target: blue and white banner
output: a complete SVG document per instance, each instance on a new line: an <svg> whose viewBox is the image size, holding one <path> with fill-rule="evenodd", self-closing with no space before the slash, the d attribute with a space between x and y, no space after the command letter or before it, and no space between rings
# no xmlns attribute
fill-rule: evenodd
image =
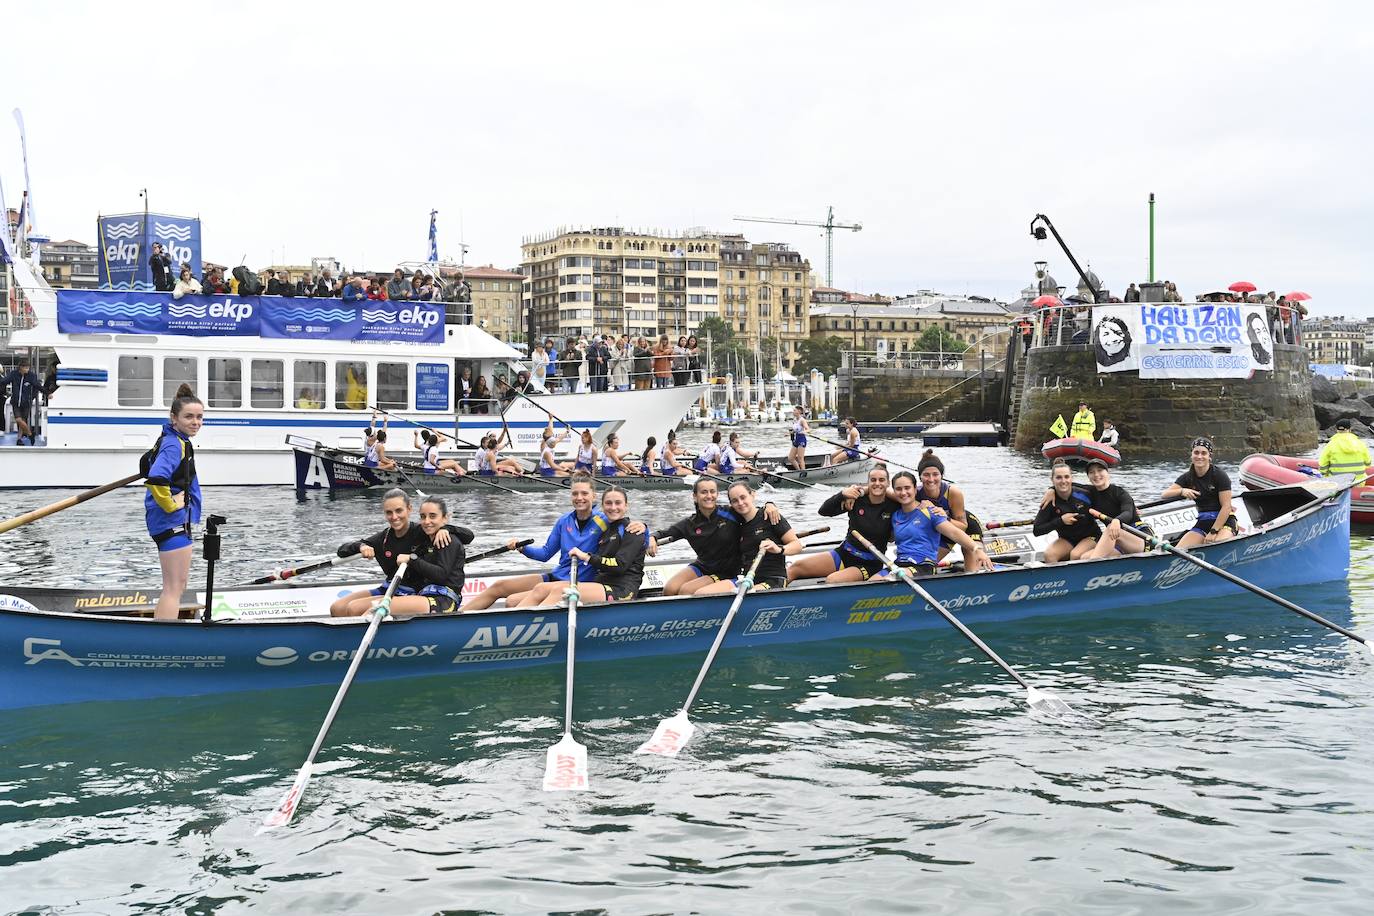
<svg viewBox="0 0 1374 916"><path fill-rule="evenodd" d="M368 302L360 309L336 299L304 300L273 296L186 296L179 300L166 293L57 289L59 331L63 333L111 333L195 336L248 336L437 344L444 342L444 311L442 303L409 303L398 309L385 302Z"/></svg>
<svg viewBox="0 0 1374 916"><path fill-rule="evenodd" d="M1099 372L1138 371L1140 378L1248 378L1254 372L1274 369L1273 343L1264 305L1233 303L1134 303L1119 305L1094 305L1092 309L1092 341Z"/></svg>
<svg viewBox="0 0 1374 916"><path fill-rule="evenodd" d="M201 228L199 219L152 213L146 213L99 216L97 239L100 250L98 260L98 284L102 289L150 291L154 289L150 260L153 244L160 244L169 258L171 275L174 281L182 264L190 264L193 274L198 278L202 275Z"/></svg>

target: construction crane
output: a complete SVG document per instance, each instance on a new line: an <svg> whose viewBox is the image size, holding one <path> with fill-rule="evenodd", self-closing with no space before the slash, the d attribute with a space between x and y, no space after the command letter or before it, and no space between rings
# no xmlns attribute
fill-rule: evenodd
<svg viewBox="0 0 1374 916"><path fill-rule="evenodd" d="M857 232L862 229L861 223L847 224L835 222L833 214L833 206L828 208L826 221L822 222L769 218L743 217L733 217L738 221L815 227L824 229L826 240L826 286L833 286L833 230L838 229L847 229Z"/></svg>

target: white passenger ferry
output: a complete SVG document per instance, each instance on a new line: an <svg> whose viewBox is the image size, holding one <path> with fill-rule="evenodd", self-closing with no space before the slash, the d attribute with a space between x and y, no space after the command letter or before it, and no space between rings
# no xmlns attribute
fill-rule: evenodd
<svg viewBox="0 0 1374 916"><path fill-rule="evenodd" d="M36 446L17 446L11 433L0 446L0 488L93 486L137 471L139 455L154 443L178 385L187 381L205 402L207 423L195 440L199 476L204 485L292 485L295 465L286 438L290 433L346 448L359 448L374 405L467 441L509 427L517 453L537 454L538 436L548 420L538 403L579 430L617 422L622 443L638 448L651 434L661 439L702 395L703 386L517 398L501 411L499 401L488 404L489 413L460 413L454 387L464 367L474 377L512 376L522 368L520 353L471 324L446 322L442 303L365 303L362 309L337 300L264 297L189 296L175 301L169 294L53 289L22 260L14 265L16 279L34 314L35 326L12 334L11 347L33 353L40 377L55 353L59 386L39 413L42 434ZM411 452L414 426L392 419L388 446L393 453ZM415 342L404 322L422 326L425 342Z"/></svg>

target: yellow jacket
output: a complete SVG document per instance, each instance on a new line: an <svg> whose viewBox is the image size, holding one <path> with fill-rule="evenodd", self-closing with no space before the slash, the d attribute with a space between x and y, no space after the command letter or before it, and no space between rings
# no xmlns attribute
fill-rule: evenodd
<svg viewBox="0 0 1374 916"><path fill-rule="evenodd" d="M1371 461L1370 453L1364 442L1349 431L1338 431L1322 449L1319 455L1319 464L1321 472L1324 476L1330 476L1349 473L1362 474Z"/></svg>
<svg viewBox="0 0 1374 916"><path fill-rule="evenodd" d="M1081 410L1073 417L1070 433L1071 437L1090 440L1094 439L1094 434L1096 426L1094 413L1090 410Z"/></svg>

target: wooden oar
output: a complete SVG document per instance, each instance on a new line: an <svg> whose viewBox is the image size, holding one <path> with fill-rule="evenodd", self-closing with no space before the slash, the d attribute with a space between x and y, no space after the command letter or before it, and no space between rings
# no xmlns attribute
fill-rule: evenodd
<svg viewBox="0 0 1374 916"><path fill-rule="evenodd" d="M49 505L0 522L0 533L6 532L79 504L142 479L143 474L135 474L85 491L58 501Z"/></svg>
<svg viewBox="0 0 1374 916"><path fill-rule="evenodd" d="M967 639L999 666L1026 691L1026 699L1030 708L1057 714L1066 714L1073 711L1065 702L1047 691L1033 687L1016 671L913 578L909 571L899 566L883 552L878 550L859 532L851 530L851 535L871 553L880 558L890 571L904 582L953 626Z"/></svg>
<svg viewBox="0 0 1374 916"><path fill-rule="evenodd" d="M745 596L754 585L753 577L764 556L768 551L760 549L744 576L738 583L736 594L719 628L690 692L677 714L660 722L651 738L637 749L635 753L651 753L674 758L690 739L696 728L688 717L688 711L695 699L719 651L731 624Z"/></svg>
<svg viewBox="0 0 1374 916"><path fill-rule="evenodd" d="M265 818L259 833L287 824L294 816L310 778L313 762L318 754L347 693L383 619L388 616L392 596L405 574L409 561L400 564L387 589L380 604L376 608L330 707L309 754L299 771L290 789L275 809Z"/></svg>
<svg viewBox="0 0 1374 916"><path fill-rule="evenodd" d="M571 561L569 587L565 593L567 612L567 658L566 663L564 732L560 741L548 749L543 784L544 791L585 790L589 788L586 747L575 740L571 734L573 707L574 675L574 654L576 630L576 610L579 598L577 588L578 559L574 556Z"/></svg>
<svg viewBox="0 0 1374 916"><path fill-rule="evenodd" d="M1344 627L1213 564L1187 550L1181 549L1156 536L1129 525L1122 524L1120 529L1143 539L1149 548L1158 547L1238 586L1363 645L1374 655L1374 642ZM1090 514L1105 523L1110 523L1113 519L1094 509L1089 509ZM1339 489L1334 495L1344 491Z"/></svg>
<svg viewBox="0 0 1374 916"><path fill-rule="evenodd" d="M1032 525L1036 519L1030 519L1010 521L994 521L983 525L984 530L991 530L1009 527L1024 527ZM1178 497L1157 500L1137 505L1137 510L1157 507L1171 503L1187 501Z"/></svg>

